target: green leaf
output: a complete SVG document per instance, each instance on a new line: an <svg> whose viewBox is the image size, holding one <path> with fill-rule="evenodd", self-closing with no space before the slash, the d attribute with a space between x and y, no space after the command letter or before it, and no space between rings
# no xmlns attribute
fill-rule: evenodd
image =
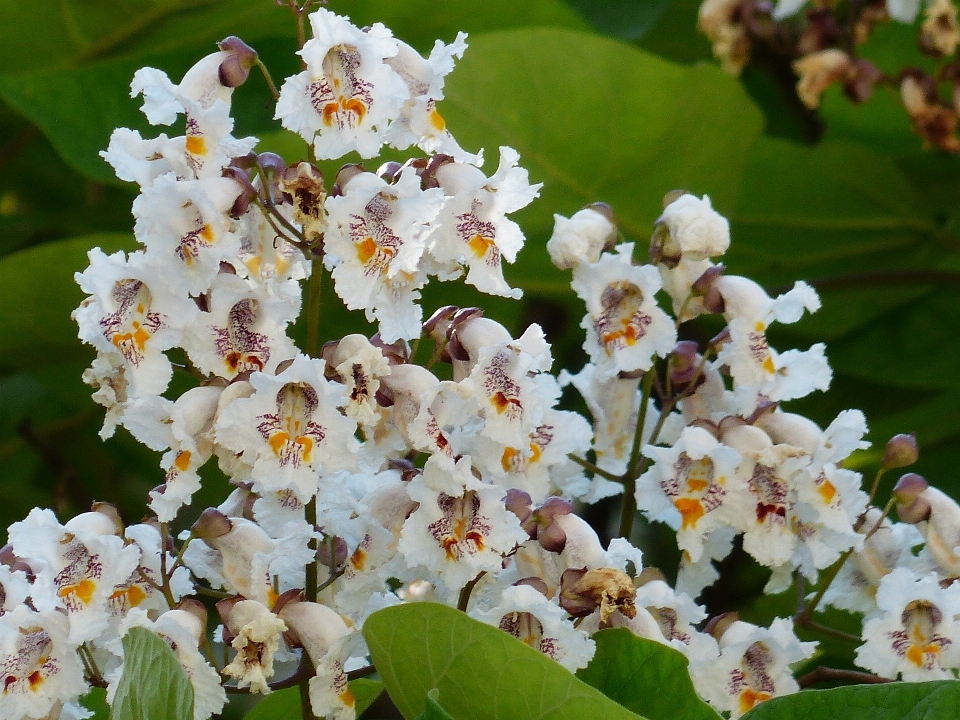
<svg viewBox="0 0 960 720"><path fill-rule="evenodd" d="M719 720L719 714L699 698L693 687L687 668L689 662L681 653L660 643L638 637L628 630L621 628L599 631L593 637L597 644L596 654L588 666L577 673L577 677L628 709L653 720Z"/></svg>
<svg viewBox="0 0 960 720"><path fill-rule="evenodd" d="M567 0L594 28L606 34L632 41L638 40L645 36L661 17L670 4L672 0L647 0L643 3L632 0Z"/></svg>
<svg viewBox="0 0 960 720"><path fill-rule="evenodd" d="M951 680L920 683L896 683L877 685L856 685L824 690L803 691L799 693L770 700L758 705L744 716L744 720L833 720L840 718L847 720L948 720L960 716L960 681Z"/></svg>
<svg viewBox="0 0 960 720"><path fill-rule="evenodd" d="M439 691L435 688L427 693L425 710L422 714L418 716L417 720L455 720L452 716L443 709L439 703Z"/></svg>
<svg viewBox="0 0 960 720"><path fill-rule="evenodd" d="M144 628L132 628L123 639L124 667L112 707L111 720L189 720L193 717L194 701L193 689L182 666L167 643L156 634Z"/></svg>
<svg viewBox="0 0 960 720"><path fill-rule="evenodd" d="M80 699L80 704L87 709L94 713L90 720L108 720L110 711L110 708L106 701L106 693L105 689L99 688L94 688L85 696Z"/></svg>
<svg viewBox="0 0 960 720"><path fill-rule="evenodd" d="M760 114L735 80L714 67L681 67L611 39L566 30L522 29L479 36L448 81L441 109L452 132L466 149L487 148L489 165L497 162L496 147L507 144L518 150L532 180L545 182L540 199L517 216L526 233L550 235L554 212L570 215L584 205L601 199L612 205L626 234L646 238L660 210L664 193L679 186L710 195L721 209L733 207L739 194L746 153L763 128Z"/></svg>
<svg viewBox="0 0 960 720"><path fill-rule="evenodd" d="M634 720L638 717L606 697L536 650L496 628L483 624L452 608L432 603L414 603L383 609L371 615L364 625L363 632L375 664L393 701L408 720L425 712L428 691L437 687L446 712L459 720L578 720L601 717L609 720Z"/></svg>
<svg viewBox="0 0 960 720"><path fill-rule="evenodd" d="M73 274L84 269L88 263L86 252L99 244L106 252L133 247L128 235L101 234L48 243L0 258L0 301L8 310L0 315L0 367L23 368L90 355L77 340L77 328L70 315L84 297L73 278Z"/></svg>
<svg viewBox="0 0 960 720"><path fill-rule="evenodd" d="M301 710L300 690L297 686L272 692L266 696L245 716L245 720L284 720L299 717ZM355 709L357 716L363 713L376 699L384 689L383 682L367 678L361 678L348 683L356 702Z"/></svg>

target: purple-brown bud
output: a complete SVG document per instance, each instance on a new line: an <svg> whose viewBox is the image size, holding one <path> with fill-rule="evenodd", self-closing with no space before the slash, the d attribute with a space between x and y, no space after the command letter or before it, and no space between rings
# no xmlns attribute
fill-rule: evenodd
<svg viewBox="0 0 960 720"><path fill-rule="evenodd" d="M194 536L203 539L211 539L221 537L227 534L232 529L233 524L229 518L221 512L215 508L208 508L202 512L200 516L197 520L191 527L191 531Z"/></svg>
<svg viewBox="0 0 960 720"><path fill-rule="evenodd" d="M704 632L719 640L730 626L735 622L739 621L740 617L738 613L736 611L723 613L710 619L704 628Z"/></svg>
<svg viewBox="0 0 960 720"><path fill-rule="evenodd" d="M531 523L532 509L532 497L526 492L516 488L509 488L506 494L505 501L506 509L516 515L524 529L532 537L536 537L536 523Z"/></svg>
<svg viewBox="0 0 960 720"><path fill-rule="evenodd" d="M880 466L885 470L902 468L913 464L919 459L919 450L914 433L908 434L897 434L888 441L883 458Z"/></svg>
<svg viewBox="0 0 960 720"><path fill-rule="evenodd" d="M344 164L337 173L334 183L330 193L331 196L339 196L344 194L347 185L353 177L366 171L362 164L356 163Z"/></svg>
<svg viewBox="0 0 960 720"><path fill-rule="evenodd" d="M222 51L230 52L230 56L223 60L219 68L219 79L221 84L226 87L234 88L243 84L247 79L251 70L256 63L258 58L257 52L238 37L231 35L217 44Z"/></svg>
<svg viewBox="0 0 960 720"><path fill-rule="evenodd" d="M726 266L722 264L718 264L710 267L692 284L691 289L695 294L701 296L706 295L709 290L713 287L715 281L726 272Z"/></svg>
<svg viewBox="0 0 960 720"><path fill-rule="evenodd" d="M337 536L327 538L318 544L317 551L317 559L320 564L328 568L336 568L341 566L347 559L349 555L349 548L344 538Z"/></svg>
<svg viewBox="0 0 960 720"><path fill-rule="evenodd" d="M543 579L535 576L523 578L512 584L515 586L528 586L532 587L546 597L549 597L549 587Z"/></svg>
<svg viewBox="0 0 960 720"><path fill-rule="evenodd" d="M929 483L921 476L915 473L907 473L900 478L894 487L892 495L897 501L897 513L902 521L913 524L926 520L930 513L930 503L922 496L923 492L929 488Z"/></svg>

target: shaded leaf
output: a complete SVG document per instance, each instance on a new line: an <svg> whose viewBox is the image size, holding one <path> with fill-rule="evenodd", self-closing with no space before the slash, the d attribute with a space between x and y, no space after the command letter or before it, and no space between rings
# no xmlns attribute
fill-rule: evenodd
<svg viewBox="0 0 960 720"><path fill-rule="evenodd" d="M588 666L577 673L577 677L628 709L653 720L719 720L719 714L697 696L689 676L687 659L679 652L656 641L639 638L626 628L601 630L592 637L597 643L596 655Z"/></svg>
<svg viewBox="0 0 960 720"><path fill-rule="evenodd" d="M437 687L446 712L460 720L502 719L519 720L580 720L587 718L634 720L638 717L577 678L546 656L496 628L483 624L452 608L432 603L415 603L386 608L375 613L365 622L363 632L375 664L393 701L408 720L424 712L428 692Z"/></svg>
<svg viewBox="0 0 960 720"><path fill-rule="evenodd" d="M743 716L745 720L833 720L840 718L847 720L930 720L960 717L960 680L920 683L896 683L877 685L858 685L822 690L811 690L770 700L760 704Z"/></svg>
<svg viewBox="0 0 960 720"><path fill-rule="evenodd" d="M245 720L286 720L300 716L301 710L300 690L297 686L272 692L266 696L245 716ZM356 701L355 709L358 716L362 713L373 703L383 690L383 682L367 678L361 678L348 683Z"/></svg>
<svg viewBox="0 0 960 720"><path fill-rule="evenodd" d="M111 712L111 720L188 720L193 717L194 703L194 691L182 666L167 643L156 634L144 628L134 627L123 637L124 661L123 672L119 681Z"/></svg>
<svg viewBox="0 0 960 720"><path fill-rule="evenodd" d="M436 688L431 690L427 693L425 710L422 714L418 716L418 720L455 720L452 716L443 709L439 703L439 693Z"/></svg>
<svg viewBox="0 0 960 720"><path fill-rule="evenodd" d="M647 0L643 3L632 0L567 0L594 28L606 34L632 41L638 40L645 36L661 17L670 4L672 0Z"/></svg>

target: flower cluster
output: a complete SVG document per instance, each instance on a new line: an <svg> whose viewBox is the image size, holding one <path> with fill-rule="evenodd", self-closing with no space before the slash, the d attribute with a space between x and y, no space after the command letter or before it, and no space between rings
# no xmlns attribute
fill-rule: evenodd
<svg viewBox="0 0 960 720"><path fill-rule="evenodd" d="M956 131L960 109L960 61L955 57L960 43L958 9L954 0L928 0L921 11L921 0L876 0L860 3L848 3L846 8L838 9L835 3L782 0L774 3L751 0L704 0L699 9L699 29L711 40L714 54L729 72L738 75L750 61L753 46L761 46L778 61L790 66L798 78L796 93L807 109L815 110L820 106L822 95L832 85L842 86L844 94L854 103L862 103L870 99L877 87L888 86L897 90L915 131L925 143L953 153L960 152L960 143ZM938 64L933 74L918 67L906 67L893 76L886 74L869 59L858 55L859 48L868 40L878 25L890 21L910 25L917 21L919 15L922 19L918 33L918 48ZM949 97L944 99L939 84L944 82L951 88Z"/></svg>
<svg viewBox="0 0 960 720"><path fill-rule="evenodd" d="M328 189L316 164L255 152L256 138L234 139L229 99L256 60L253 50L231 37L175 84L157 69L138 70L132 86L150 123L169 125L184 115L185 136L147 138L119 128L104 155L120 176L141 186L133 208L141 250L107 256L96 248L78 282L89 296L75 312L81 338L98 352L85 378L106 410L105 439L120 426L161 456L164 483L150 492L151 519L125 526L113 506L100 504L62 525L49 510L36 510L9 529L9 545L0 552L0 657L6 676L0 715L10 718L85 717L77 699L92 685L106 687L111 700L124 667L123 635L133 627L147 627L169 643L194 688L196 720L221 711L226 685L262 695L287 678L284 663L308 680L314 714L344 720L356 717L349 674L370 664L361 629L373 611L402 602L446 603L521 640L573 672L591 662L599 629L621 627L686 654L694 685L705 700L736 718L758 703L799 689L790 667L811 657L816 643L799 641L788 618L762 627L727 615L711 619L696 601L739 536L747 553L772 571L767 589L776 593L800 578L825 584L797 617L807 620L820 601L866 614L859 664L878 673L910 679L953 677L960 660L955 644L959 617L960 507L916 475L903 476L894 496L905 523L891 523L843 462L866 443L863 414L845 410L825 430L780 405L828 387L832 375L822 346L778 352L767 339L771 323L792 323L820 307L816 292L802 281L778 298L715 262L730 247L729 225L704 195L668 194L649 249L621 242L613 210L598 202L557 223L546 249L586 305L584 349L590 360L578 373L553 375L551 349L538 325L515 335L477 308L441 307L424 322L418 295L428 281L459 277L487 293L516 297L501 273L525 242L519 227L506 217L538 195L515 151L505 146L492 176L456 143L436 109L446 75L466 49L465 35L423 58L379 24L363 30L323 8L310 16L313 36L300 51L305 69L282 84L276 118L310 142L311 157L375 156L384 144L430 153L372 171L345 164ZM372 337L353 333L320 346L316 292L307 297L308 340L301 351L287 332L301 312L302 286L326 271L347 308L364 310L380 331ZM629 541L635 511L674 528L683 559L673 588ZM176 544L170 530L202 484L201 468L214 461L236 489L218 506L204 509ZM605 545L575 507L624 494L622 534ZM703 314L723 318L723 331L704 345L678 339L678 328ZM580 391L594 422L557 405L568 384ZM893 441L882 471L912 463L910 439ZM172 352L195 386L171 400ZM199 595L219 597L214 632Z"/></svg>

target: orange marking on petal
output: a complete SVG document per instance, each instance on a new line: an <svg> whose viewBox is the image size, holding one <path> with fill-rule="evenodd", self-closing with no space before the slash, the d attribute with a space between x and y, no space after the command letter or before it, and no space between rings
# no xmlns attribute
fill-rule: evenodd
<svg viewBox="0 0 960 720"><path fill-rule="evenodd" d="M338 696L342 703L347 707L353 707L355 704L355 698L351 690L348 688L338 695Z"/></svg>
<svg viewBox="0 0 960 720"><path fill-rule="evenodd" d="M430 123L439 133L445 129L445 120L436 109L435 109L430 112L429 117Z"/></svg>
<svg viewBox="0 0 960 720"><path fill-rule="evenodd" d="M705 489L709 484L709 482L705 480L693 478L689 478L687 482L688 487L693 491L699 491Z"/></svg>
<svg viewBox="0 0 960 720"><path fill-rule="evenodd" d="M178 453L174 461L175 467L182 472L184 472L189 468L190 462L192 456L190 451L185 450Z"/></svg>
<svg viewBox="0 0 960 720"><path fill-rule="evenodd" d="M487 238L479 234L472 237L468 242L468 245L478 258L482 258L486 256L489 251L495 244L494 239Z"/></svg>
<svg viewBox="0 0 960 720"><path fill-rule="evenodd" d="M757 692L748 688L742 692L739 699L740 703L741 712L745 713L756 705L769 699L773 696L769 693L763 692Z"/></svg>
<svg viewBox="0 0 960 720"><path fill-rule="evenodd" d="M203 137L194 135L192 135L187 137L186 142L186 149L188 153L195 155L202 155L206 153L206 143Z"/></svg>
<svg viewBox="0 0 960 720"><path fill-rule="evenodd" d="M287 433L280 431L272 435L269 440L269 444L275 454L279 456L282 448L285 446L289 439L289 435Z"/></svg>
<svg viewBox="0 0 960 720"><path fill-rule="evenodd" d="M475 531L471 531L466 534L466 541L473 541L478 551L482 551L485 549L484 538L480 533Z"/></svg>
<svg viewBox="0 0 960 720"><path fill-rule="evenodd" d="M769 354L762 363L762 367L767 373L772 374L775 372L775 366L772 358Z"/></svg>
<svg viewBox="0 0 960 720"><path fill-rule="evenodd" d="M147 341L151 337L150 333L141 327L140 327L133 333L133 338L138 347L143 350Z"/></svg>
<svg viewBox="0 0 960 720"><path fill-rule="evenodd" d="M271 610L273 608L279 596L273 588L269 587L267 591L268 606Z"/></svg>
<svg viewBox="0 0 960 720"><path fill-rule="evenodd" d="M765 328L765 324L761 322L758 321L755 325L755 332L760 333L764 332Z"/></svg>
<svg viewBox="0 0 960 720"><path fill-rule="evenodd" d="M132 607L136 607L148 597L146 593L139 585L132 585L127 591L127 599L131 606Z"/></svg>
<svg viewBox="0 0 960 720"><path fill-rule="evenodd" d="M350 559L351 565L358 571L363 571L367 557L367 553L359 546L352 555Z"/></svg>
<svg viewBox="0 0 960 720"><path fill-rule="evenodd" d="M530 462L534 463L538 461L542 454L542 450L540 446L535 443L531 443L530 447L532 454Z"/></svg>
<svg viewBox="0 0 960 720"><path fill-rule="evenodd" d="M29 675L28 680L30 685L30 689L35 691L40 685L42 685L45 679L38 669Z"/></svg>
<svg viewBox="0 0 960 720"><path fill-rule="evenodd" d="M333 119L339 112L339 103L333 102L335 103L329 103L324 106L322 113L322 123L327 126L332 126L334 122Z"/></svg>
<svg viewBox="0 0 960 720"><path fill-rule="evenodd" d="M823 480L823 482L819 484L818 491L825 503L830 504L837 493L836 488L827 480Z"/></svg>
<svg viewBox="0 0 960 720"><path fill-rule="evenodd" d="M60 590L58 594L60 598L64 598L73 595L85 605L89 604L98 585L93 580L86 578L74 585L66 586Z"/></svg>
<svg viewBox="0 0 960 720"><path fill-rule="evenodd" d="M504 451L501 460L501 464L505 472L509 472L513 469L514 461L518 454L517 450L511 447L507 447Z"/></svg>
<svg viewBox="0 0 960 720"><path fill-rule="evenodd" d="M310 463L310 457L314 444L313 439L305 436L299 436L295 438L294 442L302 447L303 451L303 460Z"/></svg>
<svg viewBox="0 0 960 720"><path fill-rule="evenodd" d="M362 241L355 244L357 256L361 263L365 265L376 255L378 247L373 238L367 237Z"/></svg>
<svg viewBox="0 0 960 720"><path fill-rule="evenodd" d="M200 232L201 237L209 243L213 241L214 235L213 230L210 225L204 225Z"/></svg>
<svg viewBox="0 0 960 720"><path fill-rule="evenodd" d="M682 517L682 527L685 529L691 527L695 527L699 519L704 516L705 512L699 500L688 498L679 498L674 501L675 505Z"/></svg>
<svg viewBox="0 0 960 720"><path fill-rule="evenodd" d="M367 107L363 102L357 99L350 99L345 101L341 101L341 105L344 110L351 112L357 116L357 124L361 123L367 112Z"/></svg>

